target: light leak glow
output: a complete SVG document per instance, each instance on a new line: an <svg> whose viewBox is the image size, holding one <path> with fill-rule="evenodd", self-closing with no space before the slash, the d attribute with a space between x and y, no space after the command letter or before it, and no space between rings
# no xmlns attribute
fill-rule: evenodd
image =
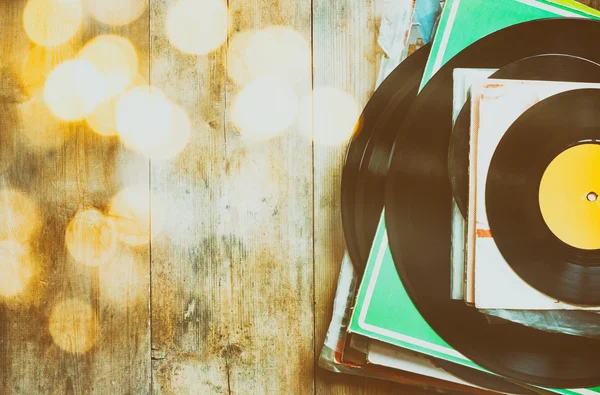
<svg viewBox="0 0 600 395"><path fill-rule="evenodd" d="M115 113L117 129L122 140L127 147L153 159L162 160L172 158L184 149L189 139L191 130L191 123L185 111L170 102L163 92L156 88L147 86L132 89L123 95L117 103Z"/></svg>
<svg viewBox="0 0 600 395"><path fill-rule="evenodd" d="M273 26L262 30L242 32L233 36L229 48L229 74L239 85L244 85L257 78L266 77L278 78L291 84L310 78L311 52L309 43L300 33L290 27L280 26Z"/></svg>
<svg viewBox="0 0 600 395"><path fill-rule="evenodd" d="M31 96L39 94L43 91L45 81L48 76L55 67L62 62L74 58L76 53L71 44L67 43L62 45L53 47L45 47L38 45L32 45L23 61L21 69L19 74L24 90Z"/></svg>
<svg viewBox="0 0 600 395"><path fill-rule="evenodd" d="M90 304L78 299L69 299L57 303L52 310L49 319L49 331L55 344L64 351L75 354L82 354L90 350L96 343L99 332L98 318Z"/></svg>
<svg viewBox="0 0 600 395"><path fill-rule="evenodd" d="M28 248L24 245L13 240L1 240L0 245L0 297L13 297L23 292L29 283L34 274L34 270L30 254Z"/></svg>
<svg viewBox="0 0 600 395"><path fill-rule="evenodd" d="M87 61L83 60L73 60L63 62L56 67L49 76L46 82L44 90L44 97L45 101L52 113L60 119L67 121L77 121L82 119L88 114L92 112L106 97L106 84L103 76L94 65Z"/></svg>
<svg viewBox="0 0 600 395"><path fill-rule="evenodd" d="M28 242L41 226L41 217L37 205L27 195L20 191L13 189L4 189L0 191L0 240L12 239L22 243Z"/></svg>
<svg viewBox="0 0 600 395"><path fill-rule="evenodd" d="M65 43L71 39L79 29L82 23L83 17L82 3L78 0L29 0L24 8L23 21L25 30L31 41L39 45L46 46L56 46Z"/></svg>
<svg viewBox="0 0 600 395"><path fill-rule="evenodd" d="M80 263L89 266L96 266L104 264L110 260L115 254L117 247L117 234L115 229L110 220L99 211L95 209L86 209L78 212L68 225L66 230L65 241L68 251L75 260Z"/></svg>
<svg viewBox="0 0 600 395"><path fill-rule="evenodd" d="M119 100L125 92L122 94L108 99L104 101L93 111L85 117L86 122L91 129L98 134L104 136L112 136L118 134L116 119L116 107ZM130 84L129 88L139 87L148 84L141 76L137 75Z"/></svg>
<svg viewBox="0 0 600 395"><path fill-rule="evenodd" d="M119 239L126 244L132 246L137 246L149 244L150 239L150 195L148 186L139 185L125 188L115 195L111 202L109 210L109 216L113 222ZM153 222L152 226L155 228L160 224Z"/></svg>
<svg viewBox="0 0 600 395"><path fill-rule="evenodd" d="M274 137L282 133L293 123L297 109L297 99L291 87L283 81L271 78L261 78L247 85L239 94L234 101L232 113L232 120L239 133L247 138L260 140Z"/></svg>
<svg viewBox="0 0 600 395"><path fill-rule="evenodd" d="M134 255L127 248L122 248L113 258L104 265L99 268L99 281L100 297L118 307L126 308L129 307L128 302L136 299L142 295L144 280L143 276L138 266Z"/></svg>
<svg viewBox="0 0 600 395"><path fill-rule="evenodd" d="M299 120L301 132L308 138L313 138L314 142L321 145L332 146L337 146L346 143L353 134L360 112L359 107L351 95L341 90L329 87L316 87L313 93L313 96L309 95L302 99L299 112Z"/></svg>
<svg viewBox="0 0 600 395"><path fill-rule="evenodd" d="M130 41L122 37L114 35L101 35L87 43L78 55L78 59L87 61L93 65L104 76L106 91L106 98L115 97L124 91L130 84L138 72L138 59L136 51L134 47Z"/></svg>
<svg viewBox="0 0 600 395"><path fill-rule="evenodd" d="M221 0L181 0L173 5L169 10L166 23L167 35L172 45L185 53L199 55L206 54L215 50L221 46L227 39L228 19L228 12L226 4Z"/></svg>
<svg viewBox="0 0 600 395"><path fill-rule="evenodd" d="M71 133L71 129L64 123L57 119L48 108L41 94L39 96L35 96L19 105L19 111L21 119L19 131L24 137L24 143L33 148L52 149L61 146L67 140Z"/></svg>
<svg viewBox="0 0 600 395"><path fill-rule="evenodd" d="M143 14L147 7L149 0L86 0L85 3L86 9L92 14L94 18L103 23L108 25L121 26L129 24L135 21Z"/></svg>

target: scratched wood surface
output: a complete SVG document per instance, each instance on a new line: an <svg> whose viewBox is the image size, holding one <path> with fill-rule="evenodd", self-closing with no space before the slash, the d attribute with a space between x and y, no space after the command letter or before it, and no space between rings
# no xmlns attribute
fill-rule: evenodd
<svg viewBox="0 0 600 395"><path fill-rule="evenodd" d="M207 58L200 59L179 54L162 38L161 24L170 1L152 1L152 83L176 94L185 91L179 98L197 126L194 144L183 153L181 165L185 170L154 165L151 182L154 195L170 190L186 195L179 197L181 209L195 208L191 216L201 221L188 224L184 248L171 240L154 239L152 247L153 343L153 381L156 391L164 394L193 393L307 393L313 392L314 354L312 231L312 144L292 127L282 136L266 141L246 140L235 130L231 118L231 104L243 86L234 81L226 67L228 61L234 63L236 54L226 46ZM273 2L236 0L230 2L230 43L240 34L274 25L291 27L309 41L311 33L310 0ZM311 93L310 57L306 57L294 91L300 96ZM182 210L181 217L185 222L190 214Z"/></svg>
<svg viewBox="0 0 600 395"><path fill-rule="evenodd" d="M144 13L132 23L117 27L87 18L69 45L46 51L32 44L22 30L25 0L0 2L0 140L0 263L12 258L15 247L29 258L31 280L18 297L1 296L7 283L0 278L0 394L231 394L235 393L336 394L420 394L426 392L376 380L340 375L317 368L317 361L330 320L337 277L344 249L339 208L340 183L345 147L344 139L328 138L316 109L314 127L307 131L306 119L312 119L310 95L313 89L343 103L350 99L360 111L373 91L381 54L376 42L383 2L376 0L228 0L227 42L207 55L188 55L171 45L167 37L167 18L177 0L146 0ZM142 79L159 88L190 117L191 133L187 147L173 160L150 160L125 148L117 138L97 136L83 122L55 123L40 110L39 99L45 73L26 73L29 62L36 58L36 70L50 71L59 61L69 59L85 42L101 34L117 34L131 40L138 54L138 72ZM282 53L265 55L263 62L294 65L289 87L299 101L300 115L281 135L268 139L247 138L235 122L235 102L256 71L242 60L244 40L259 31L271 33L274 25L301 46L296 54L272 43ZM82 265L66 247L68 225L79 211L93 209L118 222L124 218L110 209L111 199L125 187L135 187L142 212L134 243L117 241L110 268ZM28 222L5 215L17 206L27 213ZM600 0L588 0L583 3L600 8Z"/></svg>
<svg viewBox="0 0 600 395"><path fill-rule="evenodd" d="M107 213L111 198L122 188L134 184L142 185L147 191L149 169L147 160L127 152L116 137L102 137L91 132L84 122L58 123L44 117L40 97L46 75L57 62L72 58L76 50L91 38L101 34L113 33L128 38L135 47L139 58L139 74L148 79L149 29L147 14L126 27L115 28L87 19L69 43L48 51L31 43L23 31L24 0L0 2L0 47L2 90L0 97L3 157L0 178L0 199L3 276L10 274L11 252L5 250L7 239L15 240L22 245L29 257L31 279L22 294L14 298L0 298L0 394L118 394L147 393L150 387L149 242L133 249L122 243L117 243L110 266L96 267L82 265L65 248L66 228L78 211L92 209ZM24 201L31 201L22 215L28 216L26 221L10 215L11 211ZM22 226L31 228L31 235L25 240L19 230ZM18 192L18 204L9 196Z"/></svg>
<svg viewBox="0 0 600 395"><path fill-rule="evenodd" d="M333 87L349 94L362 110L372 93L379 68L380 50L377 44L377 39L382 8L381 3L374 0L356 2L351 0L316 0L313 4L313 71L315 87ZM315 356L317 359L330 321L339 270L345 247L342 229L339 198L340 194L341 178L346 144L321 145L317 134L314 150L314 207L315 229L314 237L315 265ZM358 377L341 377L337 374L321 369L316 369L316 394L390 394L395 393L414 394L427 392L381 381ZM327 131L315 130L316 134Z"/></svg>

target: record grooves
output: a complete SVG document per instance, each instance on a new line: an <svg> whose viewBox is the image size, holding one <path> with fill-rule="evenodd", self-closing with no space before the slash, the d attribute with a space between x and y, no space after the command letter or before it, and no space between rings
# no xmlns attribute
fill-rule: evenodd
<svg viewBox="0 0 600 395"><path fill-rule="evenodd" d="M348 148L342 178L342 215L345 238L353 265L360 274L364 269L383 207L385 181L397 125L401 123L416 97L430 51L430 45L426 45L411 55L394 70L383 82L371 98L361 116L352 140ZM476 385L502 392L509 392L515 394L528 394L533 393L520 386L509 382L502 378L461 366L451 362L435 359L435 364L457 377Z"/></svg>
<svg viewBox="0 0 600 395"><path fill-rule="evenodd" d="M355 195L364 193L364 185L357 185L357 177L368 144L373 144L371 140L379 138L379 134L386 133L392 137L387 139L392 141L396 133L380 126L388 118L393 115L398 122L400 122L417 95L418 88L430 51L430 45L426 45L410 56L395 69L381 84L369 101L360 117L351 141L347 149L341 184L341 210L343 227L345 239L350 258L357 272L362 273L367 262L370 246L365 247L366 243L371 243L375 234L375 228L366 230L356 223L355 210ZM381 188L374 192L380 196L381 204L379 208L370 206L366 207L367 216L379 218L383 205L383 183ZM389 151L384 163L388 163Z"/></svg>
<svg viewBox="0 0 600 395"><path fill-rule="evenodd" d="M560 240L547 225L540 210L539 200L540 182L549 163L566 149L578 145L600 144L600 89L581 89L557 94L536 104L519 117L508 130L498 145L493 157L487 177L486 202L489 223L497 245L504 258L517 274L533 287L558 300L581 305L600 305L600 249L587 250L574 247ZM596 203L584 201L594 211L600 210ZM591 168L593 178L598 178L599 168ZM569 174L565 177L585 177L581 174Z"/></svg>
<svg viewBox="0 0 600 395"><path fill-rule="evenodd" d="M357 176L353 216L359 249L363 262L367 261L380 217L384 206L384 192L393 142L396 134L396 128L404 119L416 97L419 86L430 50L430 45L426 45L414 53L405 60L408 66L403 73L403 81L393 88L397 93L394 98L381 114L371 131L369 140L365 148Z"/></svg>
<svg viewBox="0 0 600 395"><path fill-rule="evenodd" d="M452 126L453 70L457 68L498 68L521 59L542 54L564 54L586 58L596 63L600 61L600 53L597 49L596 38L600 36L600 22L580 19L552 19L524 23L501 30L478 41L457 55L439 70L417 97L396 138L386 186L386 220L390 249L399 274L406 290L419 311L432 328L455 349L484 368L510 378L535 385L560 388L581 388L598 386L600 382L600 342L591 339L544 332L512 323L497 326L488 324L483 314L459 301L450 300L450 228L452 192L448 176L448 147Z"/></svg>
<svg viewBox="0 0 600 395"><path fill-rule="evenodd" d="M549 81L583 82L596 83L600 82L600 65L580 57L557 54L543 54L519 60L501 68L489 77L499 79ZM448 153L448 171L454 197L463 216L467 219L468 213L469 178L469 156L471 113L470 101L468 101L461 110L456 120L450 139Z"/></svg>

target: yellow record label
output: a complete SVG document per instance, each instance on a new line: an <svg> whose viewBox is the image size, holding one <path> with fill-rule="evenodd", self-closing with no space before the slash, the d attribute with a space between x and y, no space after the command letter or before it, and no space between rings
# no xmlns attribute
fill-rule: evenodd
<svg viewBox="0 0 600 395"><path fill-rule="evenodd" d="M552 161L545 171L542 178L539 191L539 202L542 215L549 229L561 240L567 244L580 249L591 250L600 249L600 144L581 144L565 150Z"/></svg>

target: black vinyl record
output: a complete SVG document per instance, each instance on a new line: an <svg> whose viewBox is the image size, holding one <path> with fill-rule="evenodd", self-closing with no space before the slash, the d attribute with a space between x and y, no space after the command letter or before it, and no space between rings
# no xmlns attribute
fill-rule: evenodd
<svg viewBox="0 0 600 395"><path fill-rule="evenodd" d="M413 65L406 68L404 74L404 80L396 87L389 87L396 90L397 94L372 126L370 138L365 148L357 176L355 194L355 201L353 215L360 256L366 264L384 205L384 193L390 158L397 127L402 123L416 97L430 51L430 45L427 45L409 57L406 61L410 60Z"/></svg>
<svg viewBox="0 0 600 395"><path fill-rule="evenodd" d="M386 187L385 212L390 249L400 277L406 290L419 311L435 332L455 349L481 366L493 372L518 381L547 387L570 388L594 387L600 385L600 341L561 334L547 333L513 323L489 325L484 314L462 302L450 299L451 203L452 193L448 175L448 148L452 125L453 74L454 68L498 68L521 59L542 54L564 54L586 58L594 62L600 62L600 52L595 39L600 36L600 22L569 18L534 21L512 26L481 39L458 54L439 70L419 94L403 124L399 128L393 151Z"/></svg>
<svg viewBox="0 0 600 395"><path fill-rule="evenodd" d="M350 258L357 272L362 273L367 261L370 247L365 247L365 243L371 243L375 234L375 228L364 229L356 224L355 209L355 197L357 193L361 193L365 188L357 184L357 177L368 144L372 138L378 138L380 134L388 133L392 135L385 161L387 165L391 151L391 143L395 135L395 131L390 131L379 126L392 115L400 122L416 97L418 89L430 50L430 45L426 45L411 55L394 70L381 84L369 101L360 117L351 141L347 149L345 162L342 174L341 191L341 211L344 234L347 247ZM379 207L371 205L364 207L368 212L368 216L379 218L383 207L383 182L378 191L373 191L380 196L381 203ZM385 174L376 176L386 178Z"/></svg>
<svg viewBox="0 0 600 395"><path fill-rule="evenodd" d="M410 56L393 71L382 83L368 103L360 118L353 138L348 149L342 177L342 214L345 237L352 263L359 273L364 270L384 203L384 190L389 161L397 127L403 120L416 97L430 51L430 45L426 45ZM473 384L496 391L517 394L533 394L529 390L507 381L502 378L461 366L454 363L436 359L435 364L453 375Z"/></svg>
<svg viewBox="0 0 600 395"><path fill-rule="evenodd" d="M570 245L558 238L548 226L541 211L539 197L542 178L549 164L560 154L573 146L585 144L600 144L600 89L581 89L558 94L541 101L522 114L510 127L498 145L492 159L487 177L486 206L490 228L497 246L506 261L521 278L538 290L558 300L581 305L600 305L600 242L596 249L584 249ZM596 201L597 195L589 202L585 196L596 191L585 189L587 181L600 178L600 169L593 162L587 169L589 173L578 172L574 174L561 168L561 178L571 178L586 191L564 191L573 198L573 206L583 207L582 216L591 211L600 212L600 207ZM592 220L592 226L599 227L600 223ZM569 218L560 221L567 227ZM561 210L571 216L564 206ZM572 234L576 229L567 229Z"/></svg>
<svg viewBox="0 0 600 395"><path fill-rule="evenodd" d="M573 56L557 54L543 54L519 60L501 68L492 74L489 78L502 79L552 81L585 82L596 83L600 82L600 65L583 58ZM471 111L469 100L461 110L457 118L450 138L448 154L448 171L453 193L462 215L467 219L468 213L469 175L469 158Z"/></svg>

